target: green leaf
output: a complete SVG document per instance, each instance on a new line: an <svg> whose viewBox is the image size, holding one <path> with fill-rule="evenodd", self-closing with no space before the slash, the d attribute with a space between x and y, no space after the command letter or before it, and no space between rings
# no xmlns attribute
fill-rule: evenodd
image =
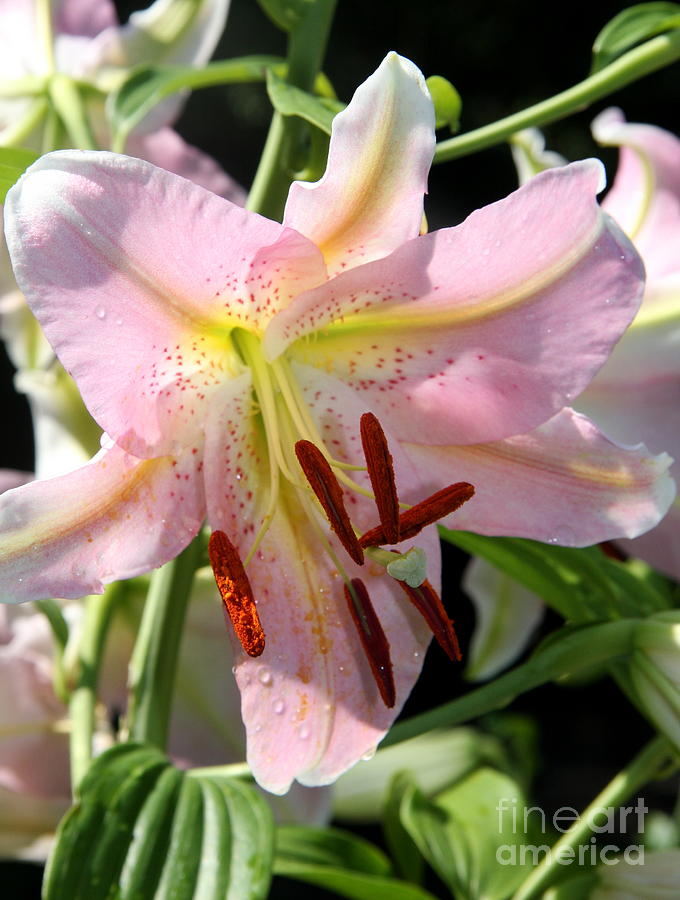
<svg viewBox="0 0 680 900"><path fill-rule="evenodd" d="M645 615L673 607L672 587L669 581L655 574L637 559L622 563L607 557L598 547L570 548L518 538L495 538L440 528L440 537L469 553L483 558L531 590L568 620L578 623Z"/></svg>
<svg viewBox="0 0 680 900"><path fill-rule="evenodd" d="M459 900L501 900L509 895L524 878L529 867L502 863L503 859L510 860L525 837L522 833L525 804L520 786L507 776L489 768L481 768L458 784L439 795L434 802L427 800L415 786L404 793L400 810L401 821L430 864Z"/></svg>
<svg viewBox="0 0 680 900"><path fill-rule="evenodd" d="M312 828L301 826L282 826L277 831L277 858L284 858L289 862L330 866L343 866L355 871L381 876L390 874L390 863L386 856L374 845L348 832L333 828Z"/></svg>
<svg viewBox="0 0 680 900"><path fill-rule="evenodd" d="M295 826L281 827L277 833L277 846L274 868L275 874L299 880L325 888L353 900L435 900L430 894L417 886L392 878L389 861L380 850L368 842L349 833L336 829L315 829Z"/></svg>
<svg viewBox="0 0 680 900"><path fill-rule="evenodd" d="M462 101L460 95L454 86L445 78L436 75L429 77L426 81L435 109L435 125L437 129L448 126L451 132L455 134L459 128L462 105Z"/></svg>
<svg viewBox="0 0 680 900"><path fill-rule="evenodd" d="M629 7L617 15L600 31L593 45L593 57L591 74L601 70L636 45L660 34L680 27L680 6L674 3L664 2L650 2Z"/></svg>
<svg viewBox="0 0 680 900"><path fill-rule="evenodd" d="M33 151L22 148L10 148L0 147L0 203L4 203L7 194L11 187L16 183L27 168L38 159L39 155Z"/></svg>
<svg viewBox="0 0 680 900"><path fill-rule="evenodd" d="M273 66L284 66L285 62L280 56L256 55L209 63L201 68L178 66L142 65L135 68L117 91L111 95L107 104L107 112L115 140L116 149L121 150L129 134L150 112L160 102L173 94L183 90L207 87L215 85L264 81L269 68Z"/></svg>
<svg viewBox="0 0 680 900"><path fill-rule="evenodd" d="M284 116L298 116L330 136L332 121L335 115L343 109L345 105L333 97L313 95L289 84L271 69L267 72L267 88L270 99L275 109Z"/></svg>
<svg viewBox="0 0 680 900"><path fill-rule="evenodd" d="M307 13L309 9L317 0L257 0L260 6L268 16L278 27L287 32L298 26Z"/></svg>
<svg viewBox="0 0 680 900"><path fill-rule="evenodd" d="M259 900L268 894L273 850L273 825L266 801L249 786L234 780L191 775L175 769L163 754L149 746L131 743L116 746L97 758L81 783L76 802L58 828L57 841L48 864L43 891L43 900L150 900Z"/></svg>
<svg viewBox="0 0 680 900"><path fill-rule="evenodd" d="M403 825L400 816L400 809L405 794L412 789L414 782L413 775L409 772L403 771L396 774L392 779L383 814L383 832L388 849L393 860L395 868L399 875L407 880L417 884L422 882L424 863L423 857L416 844Z"/></svg>

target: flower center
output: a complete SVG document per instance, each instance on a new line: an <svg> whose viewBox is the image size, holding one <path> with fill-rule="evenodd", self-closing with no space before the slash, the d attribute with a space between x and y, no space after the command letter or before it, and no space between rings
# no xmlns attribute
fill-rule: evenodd
<svg viewBox="0 0 680 900"><path fill-rule="evenodd" d="M324 517L354 564L362 566L366 554L400 584L408 600L418 609L444 650L453 659L461 659L455 632L438 595L426 579L424 552L415 546L404 554L380 546L412 538L424 528L458 508L474 494L474 487L464 482L451 485L412 507L399 503L392 459L382 427L371 412L361 416L360 431L366 466L357 466L334 459L326 447L286 357L267 363L258 337L249 331L234 329L231 340L252 376L254 401L264 424L270 471L268 504L261 524L243 564L225 533L214 531L209 544L210 559L224 605L245 652L251 656L259 656L265 648L265 637L245 571L267 532L276 511L283 478L290 482L325 551L345 583L345 598L363 650L369 662L383 701L390 708L396 703L389 645L362 580L350 577L331 544L323 521ZM352 524L344 503L343 486L375 501L379 524L362 535ZM347 470L368 470L372 491L362 486L348 475ZM407 506L406 512L400 513L400 506Z"/></svg>

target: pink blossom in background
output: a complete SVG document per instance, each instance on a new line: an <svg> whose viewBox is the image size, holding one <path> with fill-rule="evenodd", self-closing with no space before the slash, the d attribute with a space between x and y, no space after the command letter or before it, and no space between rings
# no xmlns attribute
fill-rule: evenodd
<svg viewBox="0 0 680 900"><path fill-rule="evenodd" d="M68 474L15 489L0 499L0 586L8 602L51 595L76 597L160 565L184 548L204 523L229 535L246 565L267 639L263 655L253 660L236 648L235 670L248 737L248 761L261 786L283 794L295 778L306 785L327 784L375 747L401 707L420 670L430 633L395 581L376 562L351 563L320 515L297 467L293 444L302 437L320 447L343 482L349 515L360 533L377 523L367 475L346 465L363 466L358 419L372 411L388 433L401 499L412 504L453 481L470 481L477 493L447 524L491 534L512 534L576 546L647 530L666 512L674 494L666 457L615 445L566 404L583 391L637 311L642 292L642 269L632 246L596 205L603 169L591 160L543 174L504 200L478 211L458 227L419 236L427 175L434 147L434 111L421 74L409 61L391 53L334 122L327 172L318 183L293 183L281 226L142 161L104 153L55 153L37 162L7 198L6 230L16 278L63 365L74 378L90 413L106 434L103 449L89 464ZM347 576L364 580L392 649L397 696L394 709L383 704L346 607L338 559ZM429 581L440 583L437 532L432 526L414 540L427 553ZM40 545L40 567L30 551Z"/></svg>
<svg viewBox="0 0 680 900"><path fill-rule="evenodd" d="M574 405L594 419L607 435L623 443L643 441L654 452L666 451L676 460L670 472L677 478L680 473L680 140L669 132L651 125L627 123L619 110L609 108L593 122L593 134L600 144L620 146L620 160L615 180L603 203L603 208L615 218L634 243L644 262L647 280L642 307L603 368ZM680 501L676 498L668 514L657 527L631 542L620 542L622 549L680 580Z"/></svg>

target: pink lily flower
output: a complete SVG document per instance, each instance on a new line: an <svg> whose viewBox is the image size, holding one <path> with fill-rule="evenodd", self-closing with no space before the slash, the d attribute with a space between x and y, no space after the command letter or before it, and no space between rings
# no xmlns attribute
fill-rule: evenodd
<svg viewBox="0 0 680 900"><path fill-rule="evenodd" d="M93 462L69 474L17 488L0 498L0 594L7 602L54 594L71 597L101 590L104 583L146 571L175 556L208 520L220 551L232 542L222 580L247 593L233 559L243 560L264 633L262 655L254 659L237 649L235 669L248 737L248 760L261 786L283 794L294 779L309 785L327 784L378 744L417 678L430 635L424 620L372 550L351 560L321 514L298 466L296 441L315 445L342 483L351 531L364 532L378 520L359 435L359 418L368 411L380 419L387 433L401 499L413 504L460 477L475 484L476 494L450 521L460 527L582 544L650 529L667 509L674 493L665 458L613 445L590 421L563 406L586 387L637 310L642 292L642 268L629 242L600 210L594 198L603 185L601 164L591 160L546 173L502 201L476 212L460 226L419 237L427 175L434 148L434 113L422 75L410 62L391 53L334 122L327 172L318 183L293 183L281 226L141 161L104 153L57 152L38 161L8 196L6 228L15 274L45 332L107 438ZM394 662L394 696L389 704L347 604L345 579L363 580ZM431 526L414 539L428 555L428 579L436 590L440 579L437 531ZM254 615L251 603L239 624L246 637Z"/></svg>
<svg viewBox="0 0 680 900"><path fill-rule="evenodd" d="M593 134L600 144L620 146L620 160L615 180L603 203L603 208L614 217L634 243L645 264L647 280L643 304L633 323L614 350L606 364L576 403L577 408L592 417L612 439L627 443L643 439L653 452L667 451L676 460L671 470L677 479L680 474L680 140L665 130L650 125L626 123L620 110L608 109L593 122ZM619 542L625 551L641 558L660 570L680 580L680 501L676 498L668 514L657 527L631 542Z"/></svg>
<svg viewBox="0 0 680 900"><path fill-rule="evenodd" d="M193 9L174 0L157 0L145 10L133 13L126 25L119 26L114 4L108 0L52 0L52 29L41 18L36 0L4 0L0 14L0 82L13 85L12 96L0 97L0 146L21 144L44 150L43 139L47 108L39 85L55 71L103 91L100 101L90 100L87 108L94 121L98 139L104 147L109 141L104 105L105 95L116 88L138 63L203 64L209 59L223 31L230 0L194 0ZM128 152L190 179L221 195L240 203L244 200L243 191L210 157L188 144L169 126L179 114L185 96L179 95L159 105L139 126L128 141Z"/></svg>

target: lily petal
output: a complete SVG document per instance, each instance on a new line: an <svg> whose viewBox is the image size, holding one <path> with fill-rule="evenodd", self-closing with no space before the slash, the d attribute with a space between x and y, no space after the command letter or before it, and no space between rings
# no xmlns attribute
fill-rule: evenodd
<svg viewBox="0 0 680 900"><path fill-rule="evenodd" d="M310 786L325 784L373 749L395 717L417 677L431 636L421 616L410 606L399 586L374 561L360 567L352 563L320 517L314 527L297 491L282 479L272 523L247 570L266 637L265 650L257 660L248 659L234 640L236 675L242 695L242 712L248 735L248 760L260 784L274 793L285 793L293 779ZM248 416L241 404L248 402L248 382L242 381L242 398L216 404L207 430L206 453L206 490L211 524L225 529L243 557L248 552L269 500L269 462L255 416ZM366 409L360 397L334 378L296 364L293 372L324 444L336 458L354 464L362 464L359 418ZM389 711L383 704L345 603L342 578L330 557L321 550L319 530L331 544L349 576L364 579L396 659L397 705ZM377 514L373 502L347 489L345 497L353 522L359 529L375 524ZM419 477L397 444L392 447L401 495L412 497ZM416 539L428 555L428 578L439 585L439 547L435 528L429 528ZM367 473L350 472L362 487L370 486Z"/></svg>
<svg viewBox="0 0 680 900"><path fill-rule="evenodd" d="M114 445L109 449L104 449L87 465L68 474L44 481L35 481L4 493L0 498L0 594L5 602L18 602L55 596L71 598L102 592L105 583L141 574L173 558L188 544L200 527L204 514L202 480L196 476L201 463L199 455L188 451L181 457L138 460Z"/></svg>
<svg viewBox="0 0 680 900"><path fill-rule="evenodd" d="M600 211L594 196L600 188L601 166L594 160L544 172L504 200L473 213L462 225L416 238L385 259L359 267L302 296L272 319L264 338L265 352L273 359L286 349L299 360L333 373L365 397L366 403L400 439L419 442L426 433L431 444L478 443L523 433L545 421L585 388L637 311L642 295L642 268L629 241ZM299 340L314 331L315 341Z"/></svg>
<svg viewBox="0 0 680 900"><path fill-rule="evenodd" d="M125 25L106 29L97 36L88 50L89 70L103 89L116 85L106 81L112 71L129 69L139 62L166 65L203 65L211 56L225 27L230 0L156 0L148 8L133 12ZM139 134L152 132L171 123L177 118L186 98L186 94L178 94L158 104L134 131Z"/></svg>
<svg viewBox="0 0 680 900"><path fill-rule="evenodd" d="M159 456L199 440L202 414L223 378L238 375L243 365L227 334L236 325L258 326L297 293L326 279L320 251L298 233L240 208L187 181L139 160L112 154L64 151L43 156L8 195L6 233L17 280L65 368L72 374L94 419L118 444L138 456Z"/></svg>
<svg viewBox="0 0 680 900"><path fill-rule="evenodd" d="M297 510L296 498L287 494L279 507L258 560L249 573L266 636L266 649L257 662L237 652L236 676L242 695L242 713L248 734L248 760L259 784L274 793L286 793L293 778L310 787L329 783L364 755L372 751L394 719L419 674L430 633L419 614L406 602L398 585L373 562L361 568L348 560L346 570L350 576L364 579L395 658L400 661L395 670L397 700L394 709L384 707L367 661L361 653L358 638L344 600L341 577L328 557L318 555L318 536ZM436 534L429 533L422 541L435 559L438 550ZM315 554L314 568L304 562Z"/></svg>
<svg viewBox="0 0 680 900"><path fill-rule="evenodd" d="M213 158L183 140L177 132L170 128L162 128L152 133L143 136L133 135L127 140L127 150L129 154L147 160L155 165L185 178L240 206L245 204L246 194L242 187L224 171Z"/></svg>
<svg viewBox="0 0 680 900"><path fill-rule="evenodd" d="M620 110L613 108L605 111L593 121L592 128L594 137L600 144L620 146L620 157L615 180L603 203L605 210L614 217L634 242L645 263L648 279L652 283L659 277L678 271L677 247L680 241L680 140L669 132L651 125L626 123Z"/></svg>
<svg viewBox="0 0 680 900"><path fill-rule="evenodd" d="M52 1L55 32L59 34L81 35L93 37L108 27L117 25L118 21L115 6L110 0L58 0ZM35 4L25 4L30 7Z"/></svg>
<svg viewBox="0 0 680 900"><path fill-rule="evenodd" d="M491 535L510 535L570 546L584 546L623 536L634 537L655 526L669 508L675 494L675 486L667 471L671 461L668 455L650 456L643 445L625 448L609 441L590 420L570 409L564 409L547 423L531 432L496 442L471 446L436 447L408 444L405 448L422 473L429 475L431 491L454 478L476 485L476 495L451 517L450 527Z"/></svg>
<svg viewBox="0 0 680 900"><path fill-rule="evenodd" d="M393 52L388 54L378 69L357 90L348 107L334 118L326 173L318 183L294 182L290 189L283 222L305 235L321 248L327 265L332 274L387 255L406 240L418 235L422 220L424 195L435 143L433 105L422 74L410 61Z"/></svg>
<svg viewBox="0 0 680 900"><path fill-rule="evenodd" d="M637 383L610 381L608 364L584 394L578 398L578 409L594 420L609 437L619 442L630 442L643 438L653 452L668 451L675 461L670 470L676 481L680 479L680 391L677 378L641 380ZM618 546L625 552L643 559L658 569L680 580L680 499L676 497L670 511L652 531L631 541L617 541ZM644 334L634 327L623 338L640 343ZM654 362L654 346L650 342L648 359L651 368ZM626 379L624 366L620 367L621 379Z"/></svg>

